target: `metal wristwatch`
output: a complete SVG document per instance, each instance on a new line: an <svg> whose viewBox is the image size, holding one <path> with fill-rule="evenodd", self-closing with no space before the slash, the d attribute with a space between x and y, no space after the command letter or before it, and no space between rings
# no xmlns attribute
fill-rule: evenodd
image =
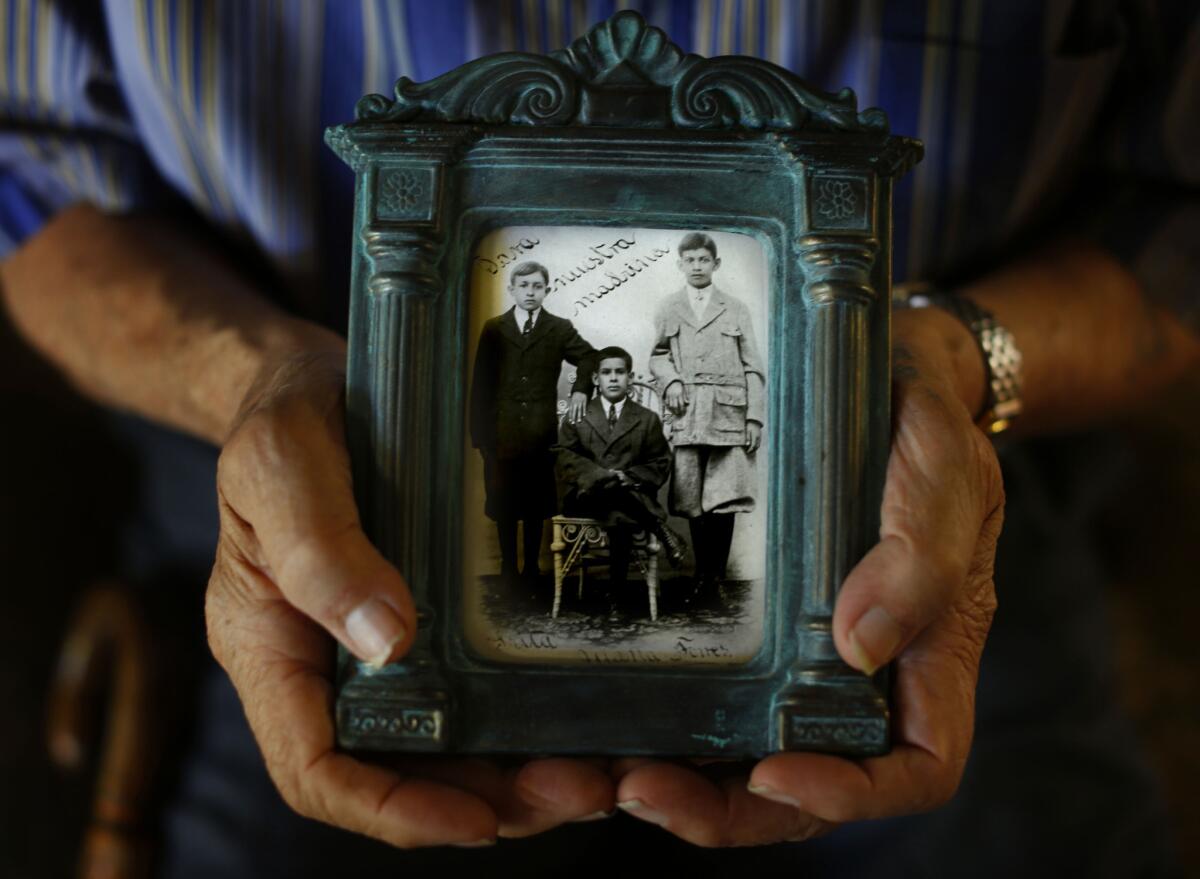
<svg viewBox="0 0 1200 879"><path fill-rule="evenodd" d="M994 315L964 296L945 291L928 284L915 283L898 285L893 289L893 304L900 307L917 308L937 307L951 314L967 327L979 347L985 368L986 394L982 412L976 419L976 424L986 433L993 435L1004 432L1022 411L1022 356L1010 331L996 321Z"/></svg>

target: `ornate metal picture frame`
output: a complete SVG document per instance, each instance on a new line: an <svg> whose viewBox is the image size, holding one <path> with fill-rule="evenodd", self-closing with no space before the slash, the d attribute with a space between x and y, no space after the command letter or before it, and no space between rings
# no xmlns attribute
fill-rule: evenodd
<svg viewBox="0 0 1200 879"><path fill-rule="evenodd" d="M752 756L790 748L874 755L889 748L886 673L869 680L840 661L831 636L831 616L840 581L876 538L889 435L891 185L921 158L920 143L890 134L881 110L857 111L853 93L820 94L783 69L754 58L687 55L635 13L624 11L552 55L504 54L478 59L427 83L398 80L393 99L371 94L359 101L354 122L327 130L326 141L357 173L346 424L357 496L366 533L407 578L421 617L415 646L400 662L375 671L341 652L336 713L340 745L358 749L484 753L642 754ZM705 391L762 430L757 452L760 573L749 588L754 633L718 662L688 652L693 616L658 579L658 557L672 549L641 533L630 550L647 575L636 612L638 636L676 638L678 651L629 648L623 633L595 657L569 639L539 638L577 610L584 583L564 589L564 570L580 561L557 519L551 541L558 569L553 598L533 588L539 623L514 640L471 633L484 616L472 583L508 583L493 571L472 574L488 529L472 498L489 459L473 429L473 402L495 369L481 366L486 334L568 333L586 295L616 288L578 279L612 255L625 261L613 280L641 275L638 297L662 296L634 315L650 356L626 355L634 414L641 413L660 458L659 429L679 439L663 368L686 371L663 337L667 276L678 278L688 254L720 264L755 289L681 313L685 332L695 332L721 308L720 341L760 354L761 367L745 366L745 380L707 379L688 363L689 389L691 406ZM608 243L573 275L526 259L547 253L562 261L593 239ZM545 311L518 299L518 280L542 277ZM666 465L645 491L666 505ZM593 373L566 360L560 386ZM620 372L621 359L607 349L609 372ZM762 414L756 415L753 383L760 380ZM530 615L508 621L518 634ZM676 483L683 458L673 447ZM580 298L559 296L574 282Z"/></svg>

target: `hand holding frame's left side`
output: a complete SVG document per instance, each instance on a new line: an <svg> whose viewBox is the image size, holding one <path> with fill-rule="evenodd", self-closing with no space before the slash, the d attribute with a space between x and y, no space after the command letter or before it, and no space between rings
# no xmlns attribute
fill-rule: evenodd
<svg viewBox="0 0 1200 879"><path fill-rule="evenodd" d="M207 601L210 645L236 685L272 776L288 803L301 813L403 846L486 841L498 834L523 835L609 808L611 790L601 770L575 760L541 760L507 771L481 760L407 760L400 771L365 764L336 751L332 715L333 651L323 627L361 658L381 664L407 651L415 625L415 612L404 580L364 536L354 502L343 425L344 355L335 353L296 356L269 366L251 392L221 455L218 480L222 532Z"/></svg>
<svg viewBox="0 0 1200 879"><path fill-rule="evenodd" d="M117 219L82 206L63 213L1 266L5 300L19 330L85 392L100 400L224 445L219 470L221 533L208 596L209 641L238 691L275 783L296 811L401 846L486 842L500 835L525 835L611 808L613 786L599 768L578 760L542 760L508 770L480 760L410 760L398 770L365 764L335 750L331 715L333 650L327 631L366 661L394 659L407 649L416 621L406 583L362 534L353 501L342 427L345 343L333 333L282 314L180 231L139 219Z"/></svg>

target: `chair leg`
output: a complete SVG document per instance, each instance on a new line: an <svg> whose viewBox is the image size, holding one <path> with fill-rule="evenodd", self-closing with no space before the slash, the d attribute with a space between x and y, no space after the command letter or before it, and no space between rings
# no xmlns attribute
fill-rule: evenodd
<svg viewBox="0 0 1200 879"><path fill-rule="evenodd" d="M658 606L658 563L657 554L651 554L647 561L647 585L649 596L650 614L652 622L657 620Z"/></svg>
<svg viewBox="0 0 1200 879"><path fill-rule="evenodd" d="M552 609L552 618L556 618L560 608L562 583L565 576L564 565L564 554L567 550L567 546L563 538L563 532L562 523L553 520L552 527L552 542L551 547L553 558L555 591Z"/></svg>
<svg viewBox="0 0 1200 879"><path fill-rule="evenodd" d="M552 618L557 618L561 606L562 586L565 575L563 553L565 548L555 548L553 553L554 563L554 579L555 587L553 604L552 609ZM556 532L558 527L556 524Z"/></svg>

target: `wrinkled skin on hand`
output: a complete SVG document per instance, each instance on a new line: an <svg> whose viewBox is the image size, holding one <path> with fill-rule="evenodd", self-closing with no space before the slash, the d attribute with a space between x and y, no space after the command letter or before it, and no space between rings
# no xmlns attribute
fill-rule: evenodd
<svg viewBox="0 0 1200 879"><path fill-rule="evenodd" d="M364 659L392 660L408 649L415 621L409 593L398 573L375 551L361 530L353 500L342 423L343 354L336 352L275 363L252 390L220 459L219 486L222 531L207 604L210 644L237 688L273 779L287 802L300 813L398 845L485 844L499 835L522 836L604 813L618 800L625 810L700 846L749 845L811 838L842 822L916 812L945 803L959 784L971 741L975 687L980 657L995 605L991 571L1004 508L999 468L990 443L973 424L939 348L915 329L907 340L898 325L894 394L895 424L883 506L880 541L850 573L839 595L834 618L834 640L845 661L868 674L895 658L895 744L888 756L859 760L807 753L776 754L749 768L646 759L617 760L610 773L594 762L549 758L507 768L477 759L407 759L390 768L363 763L334 750L331 634ZM380 600L403 628L381 657L357 643L347 625L356 608Z"/></svg>
<svg viewBox="0 0 1200 879"><path fill-rule="evenodd" d="M913 322L898 322L894 382L894 432L883 501L880 540L848 575L837 600L833 622L835 642L844 661L868 674L895 658L893 749L886 756L857 760L811 753L777 753L742 771L732 766L713 778L711 768L654 760L616 761L619 805L631 814L662 826L683 839L702 846L750 845L811 838L843 822L914 813L942 805L953 795L961 779L973 734L974 696L982 650L996 605L992 567L1003 515L1003 491L998 463L991 443L974 424L939 344Z"/></svg>
<svg viewBox="0 0 1200 879"><path fill-rule="evenodd" d="M416 614L405 582L363 535L353 497L343 423L344 349L276 361L265 368L246 399L219 459L218 480L221 532L206 602L209 641L215 656L234 683L273 780L286 802L299 813L403 847L443 844L486 845L500 836L524 836L612 810L613 784L602 762L547 758L507 767L476 759L412 758L388 767L364 763L334 749L333 704L334 636L364 660L389 661L410 648ZM384 641L364 639L363 619L392 628Z"/></svg>

